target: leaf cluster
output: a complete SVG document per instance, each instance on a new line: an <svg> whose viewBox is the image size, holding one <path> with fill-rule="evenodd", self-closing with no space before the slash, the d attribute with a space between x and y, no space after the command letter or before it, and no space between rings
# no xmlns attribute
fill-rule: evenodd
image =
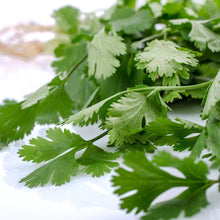
<svg viewBox="0 0 220 220"><path fill-rule="evenodd" d="M162 5L159 0L150 0L140 7L136 7L136 0L120 0L99 17L94 13L83 13L79 9L69 6L56 10L53 14L56 24L57 35L62 34L65 40L54 50L56 59L52 64L55 74L53 79L21 102L10 101L6 100L0 107L0 148L29 134L36 124L56 124L55 129L48 129L46 138L33 138L29 144L21 147L18 154L24 160L39 164L37 169L21 180L29 187L42 186L50 182L55 185L62 185L81 172L96 176L100 176L118 166L117 157L124 157L124 163L133 170L131 172L123 168L118 168L112 180L117 189L115 193L121 196L131 191L136 190L133 194L122 199L121 207L129 212L136 208L136 212L144 211L143 219L169 219L177 217L183 210L186 217L192 216L208 205L206 190L215 183L219 184L219 180L210 180L206 177L211 168L220 169L220 28L220 6L217 0L207 0L203 6L190 0L170 1ZM182 102L184 107L186 100L199 100L202 107L201 120L204 120L204 126L182 119L170 120L168 114L174 102ZM102 134L90 140L85 140L78 135L62 128L66 124L85 126L99 123ZM175 198L153 205L154 200L161 194L170 189L183 186L187 188ZM159 150L164 144L177 153L189 151L189 158L179 159ZM95 145L95 142L107 134L109 138L109 151ZM164 170L160 167L172 167L182 173L182 178ZM210 168L203 161L204 156L209 158ZM154 153L153 159L149 160L146 154Z"/></svg>

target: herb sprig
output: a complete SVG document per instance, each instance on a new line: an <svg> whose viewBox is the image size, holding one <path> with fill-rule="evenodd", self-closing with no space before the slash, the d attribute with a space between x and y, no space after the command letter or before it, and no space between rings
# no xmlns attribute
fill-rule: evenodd
<svg viewBox="0 0 220 220"><path fill-rule="evenodd" d="M142 211L146 214L141 218L155 220L176 218L183 210L186 217L192 216L208 205L206 190L214 184L220 184L219 176L212 180L207 178L210 169L220 169L220 163L220 28L220 6L218 0L207 0L204 5L197 4L189 0L171 1L162 5L159 0L151 0L141 7L136 9L136 0L120 0L98 18L94 13L84 14L74 7L66 6L54 12L53 16L57 23L58 32L66 35L68 40L62 42L54 51L57 58L52 64L56 73L54 78L20 103L5 101L0 107L0 148L31 133L35 123L42 124L56 123L57 127L48 130L46 138L39 137L31 139L29 145L22 146L18 153L24 160L43 165L19 181L30 187L43 186L49 182L58 186L70 181L70 177L82 172L98 177L116 168L116 173L112 178L113 185L118 188L114 192L120 196L136 189L134 194L121 199L121 207L129 212L136 209L137 213ZM167 112L171 110L170 103L198 98L203 106L201 119L206 121L204 126L178 118L174 121L168 118ZM74 125L85 126L99 122L102 133L90 140L85 140L78 135L62 128L62 125L70 123ZM168 190L180 186L187 188L175 198L153 205L151 204L159 195ZM172 150L178 152L189 151L189 157L180 159L160 150L160 146L168 145ZM95 142L107 135L109 136L108 150L96 146ZM179 177L162 169L162 167L171 167L180 171L184 177ZM132 168L132 172L119 167L118 157L123 157L125 165ZM204 162L204 158L209 158L209 166ZM151 161L148 156L153 154Z"/></svg>

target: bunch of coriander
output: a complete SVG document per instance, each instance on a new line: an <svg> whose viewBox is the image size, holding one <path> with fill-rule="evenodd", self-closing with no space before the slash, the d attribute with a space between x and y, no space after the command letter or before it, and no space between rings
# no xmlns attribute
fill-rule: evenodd
<svg viewBox="0 0 220 220"><path fill-rule="evenodd" d="M66 6L54 12L53 16L60 32L68 38L55 49L56 60L52 64L57 75L48 83L19 103L7 100L0 107L0 146L3 147L30 134L35 124L57 124L57 127L48 130L46 138L39 137L31 139L29 145L22 146L18 153L24 160L43 165L21 180L29 187L43 186L49 182L58 186L70 181L71 176L84 172L98 178L116 168L112 181L117 188L115 193L121 196L128 192L136 190L133 194L121 199L121 207L129 212L135 209L137 213L144 212L143 219L155 220L176 218L183 210L186 217L192 216L208 205L206 190L214 184L220 184L220 179L209 180L207 176L211 169L219 170L220 164L220 2L216 0L208 0L202 5L189 0L171 1L162 5L159 0L150 0L140 8L135 8L136 0L120 0L99 17L94 13L83 13L74 7ZM205 122L204 126L179 118L170 121L166 113L172 109L172 103L182 100L183 104L188 99L197 99L202 106L201 119ZM102 133L89 141L61 126L68 123L81 126L98 123ZM185 186L185 190L176 197L154 205L150 204L162 193L172 188ZM180 153L188 151L189 157L180 159L160 149L165 145ZM95 142L108 134L108 150L96 146ZM160 167L170 167L178 169L184 177L178 177L166 171ZM118 168L118 157L124 157L124 164L133 170ZM203 161L208 159L208 165Z"/></svg>

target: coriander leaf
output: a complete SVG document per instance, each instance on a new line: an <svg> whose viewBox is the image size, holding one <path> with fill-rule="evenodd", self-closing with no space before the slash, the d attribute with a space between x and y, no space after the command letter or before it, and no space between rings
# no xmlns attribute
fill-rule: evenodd
<svg viewBox="0 0 220 220"><path fill-rule="evenodd" d="M193 51L185 49L180 47L176 44L170 41L159 40L155 40L148 43L148 47L145 47L144 51L137 54L135 59L137 60L137 67L141 69L146 69L150 77L154 82L158 77L162 77L164 81L162 85L180 85L179 76L185 79L189 79L189 69L186 65L194 67L197 66L198 62L195 58L195 55Z"/></svg>
<svg viewBox="0 0 220 220"><path fill-rule="evenodd" d="M134 34L138 31L143 31L150 28L152 25L153 21L152 16L151 16L149 11L147 10L140 10L136 11L133 9L128 7L125 7L121 8L116 8L115 12L112 15L110 20L112 25L116 31L122 31L126 33L127 34Z"/></svg>
<svg viewBox="0 0 220 220"><path fill-rule="evenodd" d="M150 122L145 128L146 135L147 139L156 145L161 146L167 145L169 146L173 146L174 150L181 151L190 148L192 148L195 144L199 136L197 135L201 133L203 127L201 126L188 121L177 119L176 118L177 122L171 121L170 119L166 118L159 118L154 121ZM194 136L190 137L187 136L194 134Z"/></svg>
<svg viewBox="0 0 220 220"><path fill-rule="evenodd" d="M209 29L205 27L202 23L200 23L197 21L191 21L192 27L192 29L190 33L189 34L190 40L194 42L195 46L201 50L203 50L207 47L206 46L213 52L219 52L220 50L220 35L217 34L213 32Z"/></svg>
<svg viewBox="0 0 220 220"><path fill-rule="evenodd" d="M82 126L97 123L99 118L99 113L100 109L104 104L106 100L102 100L104 101L98 102L98 103L91 106L78 112L71 116L66 120L63 122L67 124L72 123L74 125L80 124L78 125Z"/></svg>
<svg viewBox="0 0 220 220"><path fill-rule="evenodd" d="M61 128L53 128L55 129L51 129L47 130L47 139L40 137L36 139L34 138L30 140L30 145L26 145L22 146L22 150L21 148L18 153L21 158L22 156L24 161L33 161L34 163L38 163L50 160L56 157L65 152L69 149L73 149L77 148L77 150L81 150L81 146L85 147L87 144L80 136L70 132L69 130L64 129L64 131L61 130Z"/></svg>
<svg viewBox="0 0 220 220"><path fill-rule="evenodd" d="M203 99L205 94L205 90L207 89L205 86L205 88L194 90L186 90L183 92L182 93L183 95L187 97L191 96L191 98L196 99Z"/></svg>
<svg viewBox="0 0 220 220"><path fill-rule="evenodd" d="M200 187L198 190L197 186L195 187L191 187L190 189L186 190L178 196L173 199L158 203L152 206L148 211L146 215L141 218L143 220L165 220L177 218L180 214L184 211L186 217L190 217L199 212L200 210L208 205L208 202L205 193L208 187L208 185L205 187Z"/></svg>
<svg viewBox="0 0 220 220"><path fill-rule="evenodd" d="M194 158L199 158L202 152L202 150L206 148L206 137L207 139L206 133L206 129L204 128L201 133L196 142L195 145L194 145L190 155Z"/></svg>
<svg viewBox="0 0 220 220"><path fill-rule="evenodd" d="M169 2L163 6L162 14L165 19L169 19L176 18L174 19L181 18L191 18L193 19L199 16L190 8L184 7L185 5L182 3L178 2L174 2L170 3Z"/></svg>
<svg viewBox="0 0 220 220"><path fill-rule="evenodd" d="M115 74L108 78L104 80L100 83L100 88L99 93L101 100L113 95L118 92L125 91L127 88L135 86L141 84L143 84L143 71L137 69L135 65L134 58L133 60L134 55L128 52L128 53L121 58L120 67L117 69Z"/></svg>
<svg viewBox="0 0 220 220"><path fill-rule="evenodd" d="M178 99L182 99L182 97L180 93L182 93L182 91L166 91L163 96L163 100L167 103L171 103L175 101L174 100Z"/></svg>
<svg viewBox="0 0 220 220"><path fill-rule="evenodd" d="M144 119L147 124L151 121L155 120L158 117L165 117L167 112L166 106L163 102L158 91L157 90L151 91L146 95L139 93L133 92L129 92L126 96L121 98L118 102L112 104L110 109L108 111L108 116L105 123L105 127L112 130L109 131L110 138L109 136L110 143L115 143L116 145L120 145L124 142L126 137L128 137L138 130L142 129L142 122Z"/></svg>
<svg viewBox="0 0 220 220"><path fill-rule="evenodd" d="M59 186L65 183L70 181L70 176L75 176L78 169L78 165L75 160L74 156L76 151L72 150L71 151L51 161L37 169L25 177L20 180L20 183L25 182L25 185L31 188L35 187L39 185L42 186L46 185L50 180L53 185Z"/></svg>
<svg viewBox="0 0 220 220"><path fill-rule="evenodd" d="M116 69L116 68L120 66L120 64L116 56L122 55L126 53L126 47L124 43L121 41L123 40L120 36L116 35L110 35L108 32L107 34L103 28L102 30L97 33L90 44L88 46L88 59L89 71L89 75L92 76L94 75L97 79L103 78L105 79L109 77L115 73Z"/></svg>
<svg viewBox="0 0 220 220"><path fill-rule="evenodd" d="M200 161L197 163L195 163L193 159L188 157L185 158L181 160L178 158L173 156L167 152L163 151L155 155L152 161L158 165L158 166L165 167L172 167L177 169L184 174L185 177L190 179L193 180L206 180L206 174L208 173L208 169L206 164L204 162Z"/></svg>
<svg viewBox="0 0 220 220"><path fill-rule="evenodd" d="M79 23L79 19L80 11L76 8L69 6L65 6L67 7L60 8L59 10L55 10L52 16L56 21L57 25L59 26L61 30L70 34L76 33L76 32L78 28Z"/></svg>
<svg viewBox="0 0 220 220"><path fill-rule="evenodd" d="M40 100L38 100L39 96L35 96L34 98L29 100L28 103L24 104L26 102L14 103L7 103L0 108L0 141L4 143L8 143L23 138L25 134L29 134L37 121L40 124L47 124L56 123L60 122L61 118L64 119L70 116L75 108L74 104L67 94L64 87L63 82L57 77L52 80L52 82L46 86L50 90L47 96Z"/></svg>
<svg viewBox="0 0 220 220"><path fill-rule="evenodd" d="M118 166L118 163L111 160L115 160L119 155L118 153L109 153L100 148L96 146L92 145L93 146L88 147L83 154L77 161L80 165L86 166L85 171L88 174L92 173L93 178L94 177L98 177L110 172L111 170L111 168Z"/></svg>
<svg viewBox="0 0 220 220"><path fill-rule="evenodd" d="M199 74L208 78L214 78L217 74L220 68L220 64L216 62L210 62L212 61L205 63L204 63L197 67L197 69L199 72ZM208 52L207 55L208 56L209 56Z"/></svg>
<svg viewBox="0 0 220 220"><path fill-rule="evenodd" d="M40 87L37 91L32 94L28 96L22 104L22 108L26 108L31 106L35 104L41 100L42 99L46 97L49 93L48 85L46 83L44 86Z"/></svg>
<svg viewBox="0 0 220 220"><path fill-rule="evenodd" d="M205 4L203 4L198 13L200 16L201 17L208 19L213 18L211 19L218 18L220 17L220 4L218 0L215 1L211 0L206 0Z"/></svg>
<svg viewBox="0 0 220 220"><path fill-rule="evenodd" d="M37 105L36 112L36 121L41 124L53 123L57 123L71 115L75 107L74 104L70 98L66 93L64 85L58 85L60 86L55 86L55 88L50 92L48 96L41 100L40 104L35 104ZM62 84L62 81L59 82Z"/></svg>
<svg viewBox="0 0 220 220"><path fill-rule="evenodd" d="M100 83L99 95L101 100L105 99L119 92L124 91L128 88L129 88L129 78L127 75L126 69L124 69L120 66L116 73L110 77L104 80Z"/></svg>
<svg viewBox="0 0 220 220"><path fill-rule="evenodd" d="M80 41L79 43L75 44L61 44L54 50L55 56L59 59L52 63L52 65L54 68L56 73L60 74L62 73L65 75L66 74L85 57L86 51L86 42L84 41Z"/></svg>
<svg viewBox="0 0 220 220"><path fill-rule="evenodd" d="M157 2L153 2L149 3L149 6L155 17L160 17L162 14L162 10L163 8L161 4Z"/></svg>
<svg viewBox="0 0 220 220"><path fill-rule="evenodd" d="M124 164L133 170L129 171L119 167L116 171L117 176L113 176L112 183L113 181L113 186L118 187L118 188L114 193L121 195L131 191L136 190L132 195L127 197L123 198L120 207L123 209L127 209L127 212L131 212L135 208L137 208L136 213L138 213L143 210L143 211L147 211L148 208L153 200L157 197L162 193L175 186L175 182L181 181L181 179L177 177L171 175L164 171L160 169L148 160L143 152L132 152L124 156Z"/></svg>
<svg viewBox="0 0 220 220"><path fill-rule="evenodd" d="M106 116L106 112L112 102L122 95L120 93L116 93L116 94L101 101L87 108L80 111L75 114L70 116L67 120L64 121L64 123L71 123L74 125L78 125L83 126L85 125L97 123L99 119L104 119Z"/></svg>
<svg viewBox="0 0 220 220"><path fill-rule="evenodd" d="M80 165L85 167L85 172L88 174L92 173L93 176L99 176L104 175L105 172L110 172L112 168L118 165L118 163L113 161L118 157L118 153L109 153L96 146L90 141L86 141L76 134L72 133L68 130L61 131L61 128L57 128L53 129L49 129L47 132L47 138L42 138L40 137L36 139L35 138L30 141L30 145L24 145L18 152L20 157L23 157L23 160L27 161L31 161L35 163L47 162L21 180L21 182L25 182L28 187L35 187L39 185L43 186L44 185L51 181L52 184L57 185L61 185L65 183L70 181L70 176L75 175ZM76 159L76 152L83 150L84 148L85 150L81 156Z"/></svg>
<svg viewBox="0 0 220 220"><path fill-rule="evenodd" d="M209 115L215 112L214 110L217 106L217 103L220 102L220 69L217 75L209 88L207 94L204 99L203 102L204 106L202 114L202 119L206 119ZM219 119L220 117L218 110L217 113L216 112L215 117Z"/></svg>
<svg viewBox="0 0 220 220"><path fill-rule="evenodd" d="M207 167L203 162L195 163L192 158L186 158L181 160L172 156L165 152L160 152L154 157L153 161L149 161L146 157L144 153L140 152L130 153L124 156L124 164L133 170L132 171L122 168L118 168L116 171L117 176L113 176L112 183L119 188L115 190L115 193L121 196L129 192L133 192L131 195L121 198L121 208L125 209L129 212L136 208L136 214L143 210L147 215L142 219L148 219L157 220L162 219L167 220L178 216L181 211L185 210L185 216L191 216L196 213L202 208L208 205L208 203L205 194L205 190L213 184L215 183L206 179ZM180 186L187 186L186 190L174 199L170 200L151 206L151 203L161 194L169 189ZM170 174L160 169L157 165L162 166L175 167L186 176L183 179ZM162 209L166 207L173 213ZM155 212L159 210L161 212Z"/></svg>
<svg viewBox="0 0 220 220"><path fill-rule="evenodd" d="M220 121L218 120L217 120L211 116L210 115L206 125L207 132L207 136L206 143L208 149L212 151L213 156L217 157L216 158L213 165L215 167L220 167L220 134L219 136L220 128Z"/></svg>
<svg viewBox="0 0 220 220"><path fill-rule="evenodd" d="M94 82L88 77L86 72L85 70L87 66L87 63L84 61L74 72L74 73L69 76L68 79L65 84L65 90L68 95L74 104L74 105L78 111L82 109L90 103L94 97L94 95L97 91L97 88Z"/></svg>
<svg viewBox="0 0 220 220"><path fill-rule="evenodd" d="M129 142L130 143L125 143L121 146L118 149L118 151L125 153L127 153L131 151L132 152L140 151L150 153L154 153L156 149L156 147L152 144L149 142L144 141L146 142L144 143L140 141L139 140L140 136L135 139L135 137L133 137L133 141L135 142L131 143L130 142L132 142L129 137Z"/></svg>
<svg viewBox="0 0 220 220"><path fill-rule="evenodd" d="M30 133L33 128L35 124L36 110L36 105L34 105L28 108L22 110L22 106L23 102L17 103L12 102L14 103L5 103L0 109L0 141L4 144L23 138L25 134L30 134Z"/></svg>
<svg viewBox="0 0 220 220"><path fill-rule="evenodd" d="M177 19L175 20L170 20L171 23L175 25L181 25L186 23L190 23L192 27L191 30L188 35L190 40L190 41L194 42L195 47L196 47L202 51L208 48L213 52L219 52L220 50L220 35L215 33L211 29L207 28L204 24L208 22L208 20L202 21L204 20L195 20L181 19Z"/></svg>
<svg viewBox="0 0 220 220"><path fill-rule="evenodd" d="M38 163L45 161L50 161L45 164L31 173L19 182L25 182L26 185L31 188L40 185L42 186L46 184L50 181L55 185L61 185L65 183L70 181L70 175L76 175L78 168L78 164L75 159L75 153L80 150L88 146L90 144L79 136L67 130L62 131L59 127L54 129L49 129L47 132L47 139L39 138L30 140L30 145L26 145L22 147L19 151L19 156L25 158L22 160L28 161L32 161Z"/></svg>

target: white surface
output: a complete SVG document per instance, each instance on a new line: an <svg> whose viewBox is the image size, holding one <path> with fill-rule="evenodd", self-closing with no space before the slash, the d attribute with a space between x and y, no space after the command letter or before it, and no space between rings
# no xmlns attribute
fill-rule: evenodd
<svg viewBox="0 0 220 220"><path fill-rule="evenodd" d="M110 182L110 174L100 178L95 178L85 175L78 176L71 179L71 182L60 187L48 186L41 188L28 189L22 184L18 183L20 179L36 168L34 164L24 162L18 157L16 153L19 147L23 144L28 144L28 140L33 136L44 135L47 126L37 126L29 137L11 144L0 152L0 220L48 220L52 219L57 220L104 220L134 220L138 218L133 214L128 215L119 209L119 199L113 193L113 189ZM39 57L28 62L0 56L0 103L5 98L14 98L18 100L22 100L24 95L28 94L34 91L53 77L52 69L50 67L51 57ZM67 3L78 6L84 11L90 11L98 7L102 8L110 5L112 1L90 1L82 0L80 1L68 0L50 1L54 3L52 4L48 1L26 1L22 0L18 1L8 0L1 3L0 12L0 16L5 19L0 19L0 27L22 21L36 20L40 22L51 23L52 21L49 16L54 8L56 8ZM220 197L215 185L208 190L208 198L210 205L199 214L190 219L197 220L220 220ZM189 117L187 112L190 108L186 106L185 108L178 108L177 112L172 114L180 117L182 116L188 119L197 122L199 119L198 114L199 108L195 106L194 111ZM98 130L91 128L77 129L83 137L96 135ZM175 191L170 191L160 197L157 201L174 196ZM106 140L100 140L99 145L104 146ZM215 179L218 177L214 171L211 176ZM178 220L185 219L185 218L179 216Z"/></svg>

